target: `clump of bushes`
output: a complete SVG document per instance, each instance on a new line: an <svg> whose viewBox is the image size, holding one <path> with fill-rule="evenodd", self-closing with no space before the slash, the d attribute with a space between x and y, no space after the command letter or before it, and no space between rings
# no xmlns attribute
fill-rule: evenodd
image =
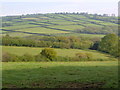
<svg viewBox="0 0 120 90"><path fill-rule="evenodd" d="M35 61L39 62L42 61L50 61L48 58L40 54L36 55L35 56Z"/></svg>
<svg viewBox="0 0 120 90"><path fill-rule="evenodd" d="M31 61L35 61L35 60L34 56L31 55L27 53L25 54L24 55L20 57L21 61L26 61L24 62Z"/></svg>
<svg viewBox="0 0 120 90"><path fill-rule="evenodd" d="M77 61L84 60L92 60L93 59L93 55L90 53L86 53L78 52L80 53L76 53L76 59Z"/></svg>
<svg viewBox="0 0 120 90"><path fill-rule="evenodd" d="M41 55L42 55L51 60L52 62L54 60L57 55L57 52L52 48L46 48L42 50Z"/></svg>
<svg viewBox="0 0 120 90"><path fill-rule="evenodd" d="M20 60L20 59L17 55L13 54L12 54L6 52L2 54L2 61L5 62L10 62L8 61L15 62Z"/></svg>

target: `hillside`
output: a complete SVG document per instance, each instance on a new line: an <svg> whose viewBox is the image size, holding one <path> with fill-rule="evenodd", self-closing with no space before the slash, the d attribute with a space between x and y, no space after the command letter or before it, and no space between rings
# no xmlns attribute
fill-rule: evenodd
<svg viewBox="0 0 120 90"><path fill-rule="evenodd" d="M97 60L98 59L108 60L113 59L118 60L114 58L111 56L111 55L99 52L95 50L87 50L73 49L57 49L56 47L55 51L57 52L57 56L68 57L75 57L76 55L74 54L81 52L86 53L90 53L94 56L92 58ZM13 54L19 55L19 56L23 55L27 53L31 55L38 55L42 50L43 49L45 48L41 48L27 47L22 47L8 46L2 46L3 53L6 52Z"/></svg>
<svg viewBox="0 0 120 90"><path fill-rule="evenodd" d="M32 35L49 36L49 35L56 36L92 36L102 37L106 34L111 33L117 33L117 17L108 16L102 15L93 14L81 13L53 13L49 14L34 14L18 16L10 16L2 17L2 29L1 27L2 32L1 34L3 35L8 34L11 36L19 36L24 37Z"/></svg>

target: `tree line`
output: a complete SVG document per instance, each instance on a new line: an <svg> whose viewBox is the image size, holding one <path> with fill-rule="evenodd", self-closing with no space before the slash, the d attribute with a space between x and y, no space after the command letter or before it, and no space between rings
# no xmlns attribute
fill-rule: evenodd
<svg viewBox="0 0 120 90"><path fill-rule="evenodd" d="M88 49L93 45L93 41L92 41L88 39L85 40L84 38L76 37L70 37L58 36L52 37L54 36L46 36L42 37L42 36L36 39L35 37L35 39L29 38L12 37L11 37L8 35L7 35L3 37L2 40L2 45L9 46L20 46L35 47L44 47L59 48L65 48L70 49L68 48L77 49Z"/></svg>

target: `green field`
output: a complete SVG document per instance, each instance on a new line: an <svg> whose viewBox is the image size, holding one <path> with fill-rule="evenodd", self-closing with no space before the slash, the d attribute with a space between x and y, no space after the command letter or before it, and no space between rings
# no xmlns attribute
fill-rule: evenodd
<svg viewBox="0 0 120 90"><path fill-rule="evenodd" d="M14 62L2 63L3 67L2 66L3 74L2 80L3 86L3 88L117 88L118 86L118 62L116 61L92 61L90 62Z"/></svg>
<svg viewBox="0 0 120 90"><path fill-rule="evenodd" d="M98 19L93 15L87 14L89 15L75 14L56 14L52 13L54 14L43 14L39 15L35 14L36 15L22 16L13 16L12 18L8 16L9 17L3 17L2 24L3 25L2 30L4 33L4 35L7 34L14 37L18 35L17 34L21 36L22 37L26 37L30 35L42 35L43 37L44 33L46 35L59 35L59 36L63 34L70 33L69 35L76 36L77 33L77 36L84 36L84 35L89 37L93 36L94 37L98 37L104 34L112 33L116 33L117 31L117 23L114 23L117 21L117 17L110 17L98 16L97 15ZM110 26L114 26L114 28L107 28ZM76 30L80 30L83 32L76 32ZM97 30L89 29L92 28L96 29ZM96 28L102 28L98 30ZM87 31L83 30L86 29ZM91 34L91 36L88 35ZM104 18L105 20L102 19ZM81 35L82 33L83 35ZM7 24L9 25L6 25ZM89 28L86 28L87 27Z"/></svg>
<svg viewBox="0 0 120 90"><path fill-rule="evenodd" d="M114 58L108 54L102 53L95 50L87 50L73 49L55 49L55 51L56 51L58 56L69 57L74 57L76 53L83 52L87 53L91 53L93 55L93 59L109 59L107 60ZM21 55L28 53L28 54L35 55L39 54L43 48L39 48L27 47L22 47L8 46L2 46L2 51L4 52L8 52L12 54Z"/></svg>

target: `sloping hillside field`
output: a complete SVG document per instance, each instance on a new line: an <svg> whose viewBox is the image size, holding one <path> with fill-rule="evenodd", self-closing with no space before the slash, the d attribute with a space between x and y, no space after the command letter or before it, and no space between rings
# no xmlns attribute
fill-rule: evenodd
<svg viewBox="0 0 120 90"><path fill-rule="evenodd" d="M8 34L11 36L16 36L25 37L31 35L41 35L45 36L52 35L65 35L70 36L68 35L77 36L85 36L81 34L87 34L88 36L92 34L94 37L94 34L96 34L101 37L104 36L101 34L116 33L117 33L117 17L110 17L91 14L82 13L80 14L75 14L71 13L65 14L60 13L58 14L37 14L29 15L15 16L11 16L3 17L2 20L2 27L3 35Z"/></svg>
<svg viewBox="0 0 120 90"><path fill-rule="evenodd" d="M94 54L93 59L108 59L108 60L113 58L114 59L111 55L99 52L95 50L87 50L73 49L55 49L56 53L57 51L57 56L70 57L74 57L76 53L83 52L87 53L91 53L93 56ZM39 52L43 51L41 50L45 48L40 48L26 47L22 47L8 46L3 46L2 49L3 52L7 52L13 54L20 55L18 56L23 55L27 53L31 55L37 55L41 53Z"/></svg>

